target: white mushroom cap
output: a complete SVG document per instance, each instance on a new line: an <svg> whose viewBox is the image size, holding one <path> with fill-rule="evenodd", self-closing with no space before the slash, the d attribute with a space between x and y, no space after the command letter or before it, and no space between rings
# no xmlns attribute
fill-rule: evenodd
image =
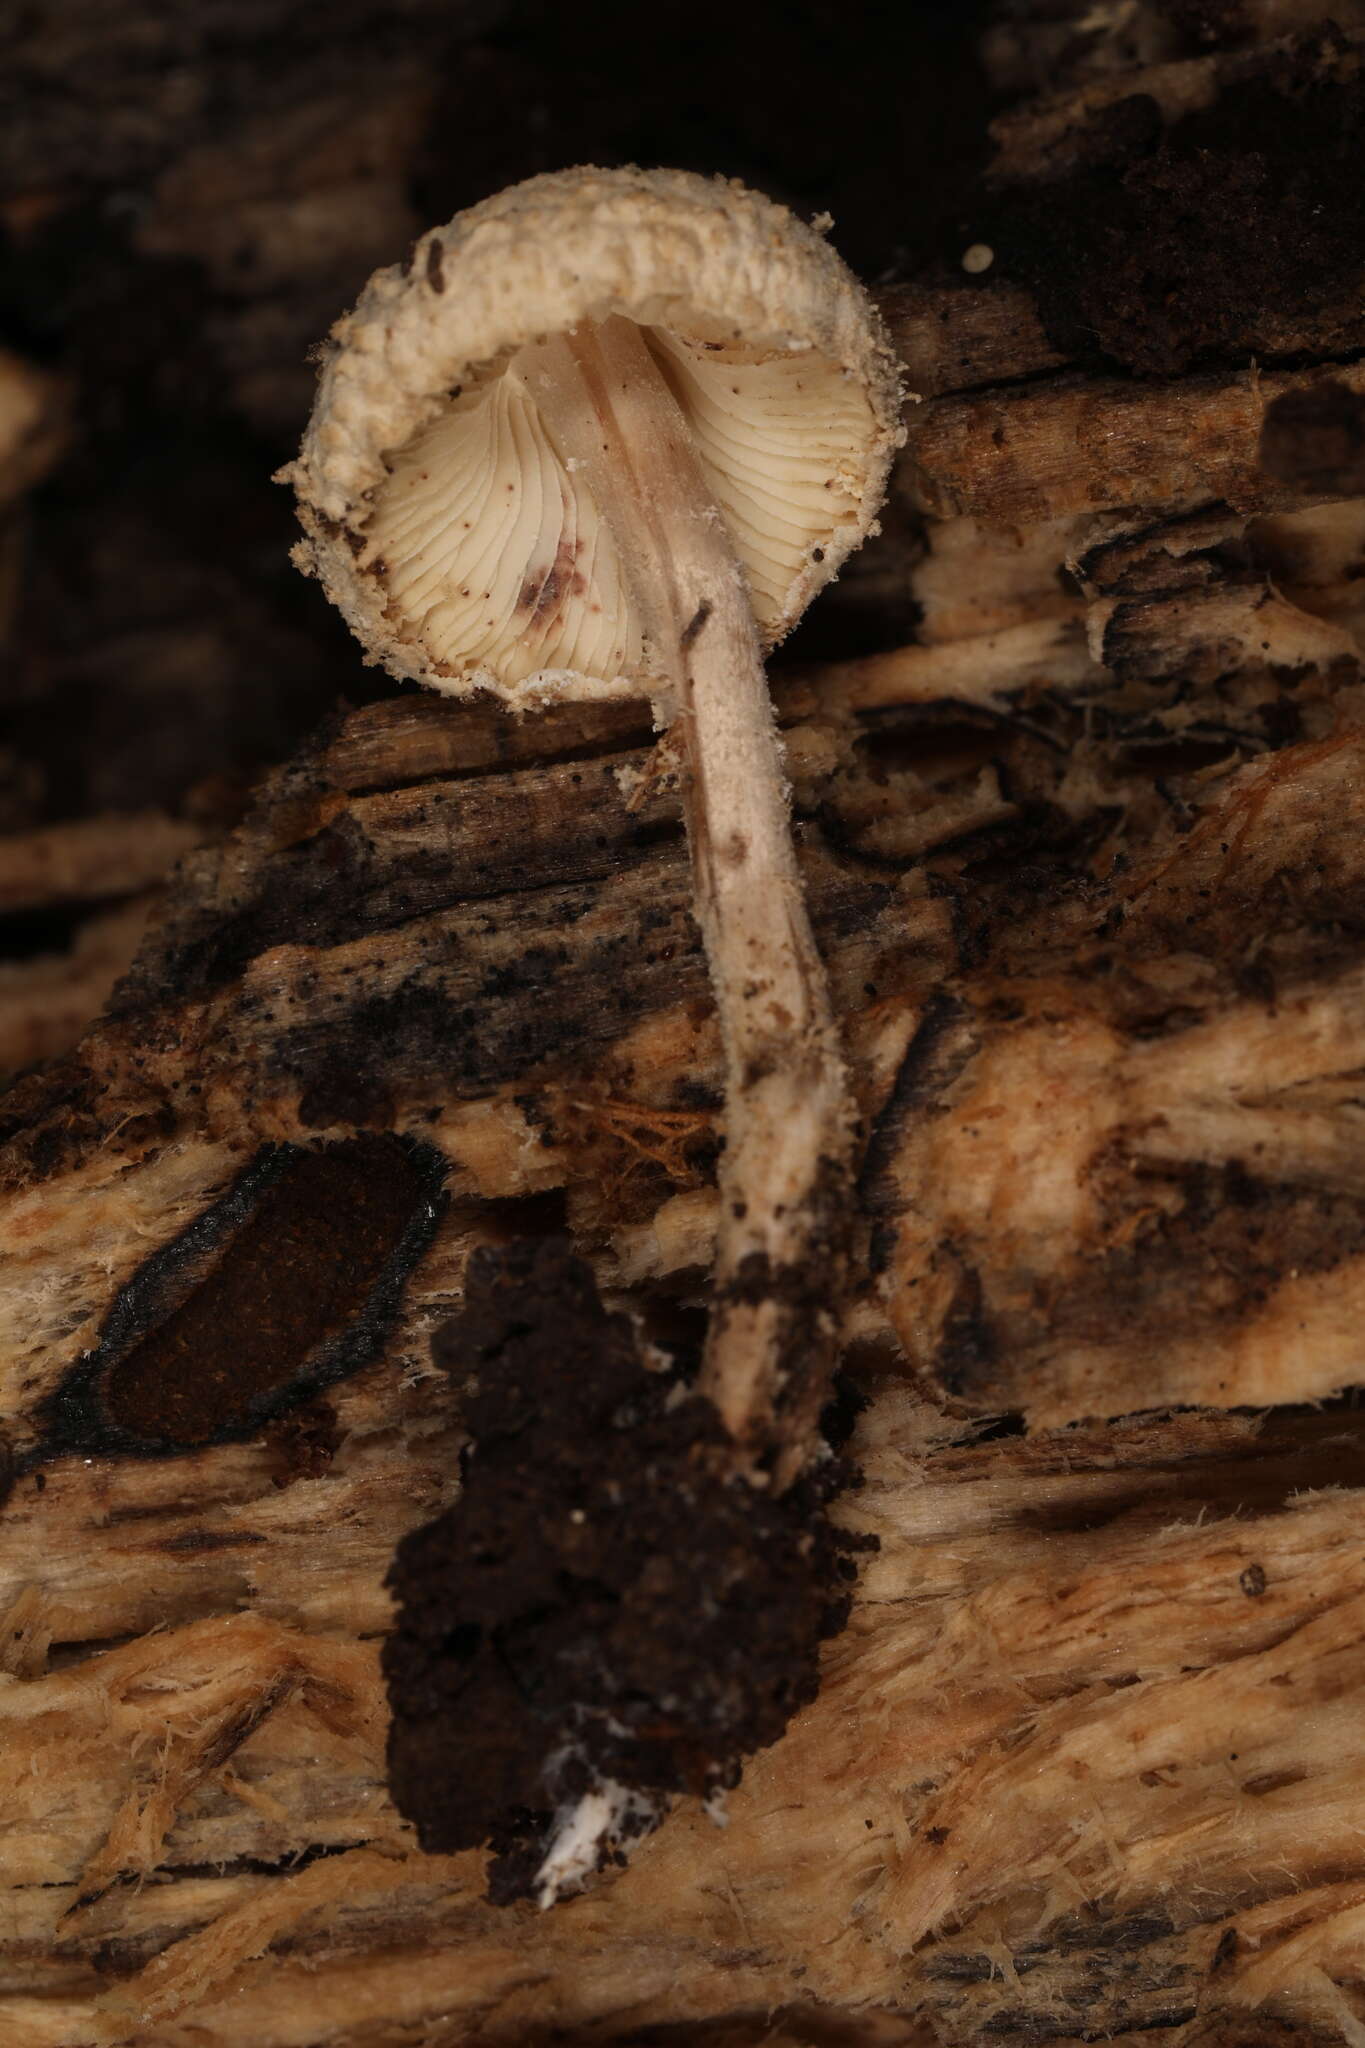
<svg viewBox="0 0 1365 2048"><path fill-rule="evenodd" d="M295 559L320 579L374 661L449 693L488 687L511 699L645 693L658 678L612 542L583 480L556 453L516 357L525 346L617 314L636 322L688 419L703 471L744 570L763 643L774 645L872 528L901 428L897 362L868 296L819 233L739 183L670 171L580 169L533 179L496 196L421 239L407 264L376 273L353 311L333 329L300 459L280 475L295 485L305 535Z"/></svg>

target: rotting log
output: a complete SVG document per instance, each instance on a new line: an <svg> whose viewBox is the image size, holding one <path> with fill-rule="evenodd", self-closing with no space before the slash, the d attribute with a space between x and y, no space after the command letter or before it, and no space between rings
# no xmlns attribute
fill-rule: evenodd
<svg viewBox="0 0 1365 2048"><path fill-rule="evenodd" d="M797 2040L814 2014L912 2014L983 2038L1074 2039L1101 2013L1121 2029L1233 2041L1284 2013L1333 2039L1333 1981L1359 1970L1359 1766L1351 1696L1361 1677L1359 1544L1350 1417L1184 1417L972 1446L900 1388L884 1387L863 1422L859 1523L883 1537L850 1628L832 1652L823 1695L784 1743L751 1766L722 1833L701 1812L679 1812L606 1889L544 1916L482 1904L478 1859L416 1857L386 1802L375 1648L308 1614L308 1581L284 1572L251 1614L221 1611L225 1580L245 1591L289 1524L353 1528L356 1479L336 1471L250 1505L251 1473L219 1467L177 1569L198 1594L167 1627L0 1693L11 1869L6 2022L16 2043L193 2038L269 2042L526 2039L547 2026L632 2038L647 2027L789 2009ZM169 1567L167 1529L142 1503L109 1513L127 1575ZM362 1557L313 1559L339 1605L372 1582ZM40 1646L47 1624L37 1599L10 1622Z"/></svg>
<svg viewBox="0 0 1365 2048"><path fill-rule="evenodd" d="M105 1016L4 1103L0 1400L10 1487L0 1523L1 2026L19 2048L233 2048L654 2039L1063 2044L1104 2036L1172 2048L1287 2048L1358 2040L1365 2006L1365 1764L1356 1702L1365 1671L1359 1328L1365 1295L1365 1128L1361 1121L1365 503L1351 461L1360 369L1341 351L1308 368L1215 362L1144 383L1068 358L1017 294L984 354L981 292L942 295L941 358L968 368L924 389L903 477L917 553L898 569L924 613L917 645L790 673L778 683L805 873L863 1112L859 1289L846 1329L862 1484L841 1513L877 1539L815 1703L746 1772L722 1828L685 1803L620 1871L547 1916L485 1903L482 1858L424 1858L387 1799L379 1657L394 1544L455 1496L461 1420L428 1349L476 1246L567 1228L608 1292L662 1342L700 1323L712 1226L719 1053L687 891L679 805L658 777L643 707L515 721L409 697L351 713L276 775L226 842L190 852ZM1013 359L1038 381L982 391Z"/></svg>
<svg viewBox="0 0 1365 2048"><path fill-rule="evenodd" d="M1003 708L910 701L863 711L797 683L785 712L812 901L848 1033L868 1134L862 1182L866 1285L850 1319L853 1366L870 1398L855 1444L868 1481L846 1512L881 1541L816 1705L747 1773L724 1830L681 1810L623 1873L549 1921L479 1904L479 1861L422 1859L385 1798L376 1651L394 1542L452 1496L459 1424L425 1343L455 1301L469 1248L562 1216L612 1291L648 1317L678 1315L703 1298L718 1064L674 798L640 793L649 750L620 709L540 730L411 699L357 713L275 781L226 845L193 853L133 974L74 1056L21 1085L8 1104L6 1610L11 1950L7 2020L18 2042L102 2040L335 2041L520 2037L546 2021L605 2032L787 2009L796 2035L830 2010L1007 2038L1073 2038L1093 2021L1195 2039L1255 2006L1332 2034L1352 1987L1359 1759L1347 1703L1362 1649L1355 1568L1359 1439L1350 1402L1308 1407L1352 1380L1365 1160L1351 1099L1359 1031L1359 716L1349 679L1293 676L1300 731L1276 744L1266 672L1221 679L1247 733L1154 776L1143 751L1190 745L1100 669L1088 704L1028 686ZM157 1385L158 1304L145 1300L148 1253L240 1198L214 1267L223 1357L198 1356L201 1384L220 1387L263 1279L243 1241L266 1145L316 1162L304 1207L343 1204L351 1167L398 1173L402 1143L442 1155L447 1204L394 1309L332 1383L316 1384L317 1325L281 1333L274 1415L239 1441L217 1412L180 1418L176 1456L108 1456L97 1431ZM134 1327L122 1343L70 1449L52 1403L119 1303ZM1088 1415L1194 1404L1270 1415L1169 1413L1103 1427ZM1042 1427L978 1440L971 1416L1005 1409ZM417 1176L399 1186L390 1250L425 1197Z"/></svg>

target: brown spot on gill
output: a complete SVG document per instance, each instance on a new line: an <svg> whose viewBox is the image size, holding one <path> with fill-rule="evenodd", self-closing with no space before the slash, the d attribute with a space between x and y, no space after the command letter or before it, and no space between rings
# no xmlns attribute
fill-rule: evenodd
<svg viewBox="0 0 1365 2048"><path fill-rule="evenodd" d="M582 544L561 536L553 561L543 572L535 568L529 571L518 596L517 610L526 614L526 625L533 630L544 631L562 610L566 599L583 594L586 588L585 580L575 566Z"/></svg>
<svg viewBox="0 0 1365 2048"><path fill-rule="evenodd" d="M443 1165L435 1150L386 1134L304 1151L288 1145L260 1153L225 1197L145 1263L115 1298L95 1350L79 1362L47 1405L48 1435L31 1462L70 1450L141 1454L165 1453L248 1435L372 1358L396 1309L404 1281L429 1241L438 1216Z"/></svg>
<svg viewBox="0 0 1365 2048"><path fill-rule="evenodd" d="M559 595L559 580L556 567L552 564L544 573L534 569L529 573L518 595L517 610L527 614L529 624L539 625L553 610Z"/></svg>

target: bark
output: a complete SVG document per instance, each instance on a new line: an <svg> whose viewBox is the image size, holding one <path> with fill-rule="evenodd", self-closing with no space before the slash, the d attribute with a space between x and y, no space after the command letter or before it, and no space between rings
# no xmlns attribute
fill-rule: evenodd
<svg viewBox="0 0 1365 2048"><path fill-rule="evenodd" d="M1161 517L1223 501L1241 513L1275 508L1290 494L1276 476L1267 477L1260 464L1260 443L1267 416L1276 403L1330 381L1356 394L1365 388L1365 369L1348 362L1299 372L1240 371L1158 383L1081 379L942 399L916 413L904 484L916 509L937 519L971 516L990 524L1029 527L1060 518L1151 506Z"/></svg>
<svg viewBox="0 0 1365 2048"><path fill-rule="evenodd" d="M1098 2037L1192 2048L1356 2042L1365 2008L1365 1766L1356 1700L1365 1672L1358 1327L1365 1304L1365 1135L1361 1123L1365 505L1352 465L1361 371L1347 353L1250 371L1230 357L1139 382L1049 342L1036 296L934 283L901 294L899 331L921 390L881 569L920 609L915 644L788 670L775 681L804 876L862 1117L855 1294L844 1329L863 1485L841 1512L876 1538L816 1702L746 1772L722 1828L688 1804L590 1892L547 1915L484 1903L482 1857L424 1858L387 1799L379 1659L393 1546L457 1492L460 1408L428 1352L475 1246L563 1226L657 1341L699 1322L713 1237L720 1064L677 801L655 772L645 706L561 711L535 723L408 696L340 716L267 785L227 839L188 851L133 967L77 1048L15 1086L2 1109L0 1400L11 1489L0 1516L0 1867L3 2034L22 2048L633 2040L1071 2044ZM250 1413L235 1392L266 1322L279 1337ZM198 1314L191 1375L166 1335Z"/></svg>

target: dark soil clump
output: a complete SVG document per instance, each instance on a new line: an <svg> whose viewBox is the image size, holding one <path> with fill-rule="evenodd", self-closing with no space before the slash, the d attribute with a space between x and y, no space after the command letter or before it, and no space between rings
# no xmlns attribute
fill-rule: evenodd
<svg viewBox="0 0 1365 2048"><path fill-rule="evenodd" d="M537 1240L476 1254L469 1269L465 1312L438 1335L435 1353L462 1392L472 1441L461 1499L401 1544L389 1578L401 1610L383 1660L394 1717L389 1746L390 1789L428 1851L448 1852L491 1843L490 1896L496 1903L531 1893L557 1815L603 1784L637 1793L635 1832L650 1827L674 1792L707 1793L737 1782L742 1757L774 1741L817 1689L817 1646L846 1620L854 1541L828 1525L824 1506L849 1474L834 1458L778 1499L726 1475L726 1436L718 1414L675 1369L648 1370L628 1319L604 1310L591 1273L562 1240Z"/></svg>

